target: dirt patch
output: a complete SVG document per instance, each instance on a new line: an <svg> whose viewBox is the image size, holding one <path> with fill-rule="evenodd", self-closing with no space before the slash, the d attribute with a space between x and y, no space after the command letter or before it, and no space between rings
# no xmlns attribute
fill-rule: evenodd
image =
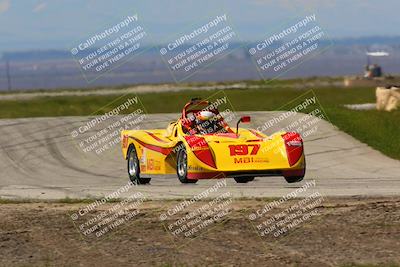
<svg viewBox="0 0 400 267"><path fill-rule="evenodd" d="M261 237L249 219L249 215L262 208L272 200L235 200L231 203L230 212L224 220L189 238L172 236L165 226L168 220L161 222L159 218L162 213L179 202L170 201L166 202L144 202L140 209L140 214L130 221L103 236L101 239L83 238L70 218L70 214L78 211L84 204L33 203L0 205L0 266L168 266L341 266L352 263L363 264L392 264L396 267L400 262L400 197L391 198L353 198L349 199L325 198L321 204L314 208L320 213L278 237L269 236ZM275 212L285 209L298 200L292 200L282 204ZM111 207L115 203L110 203L102 206L98 213Z"/></svg>

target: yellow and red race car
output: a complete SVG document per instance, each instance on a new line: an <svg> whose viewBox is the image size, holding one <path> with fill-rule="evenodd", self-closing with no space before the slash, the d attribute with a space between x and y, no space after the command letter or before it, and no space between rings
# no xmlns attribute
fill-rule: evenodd
<svg viewBox="0 0 400 267"><path fill-rule="evenodd" d="M127 161L128 174L131 181L136 184L145 184L150 182L150 175L177 173L179 180L183 183L195 183L200 179L208 179L232 177L239 183L246 183L260 176L284 176L287 182L291 183L301 181L305 174L306 167L302 137L296 132L278 132L268 137L257 130L239 128L239 123L245 123L250 122L250 116L244 116L239 119L235 129L230 128L217 108L209 102L198 99L193 99L184 106L181 117L175 122L170 123L166 129L142 130L122 130L121 135L121 140L123 156Z"/></svg>

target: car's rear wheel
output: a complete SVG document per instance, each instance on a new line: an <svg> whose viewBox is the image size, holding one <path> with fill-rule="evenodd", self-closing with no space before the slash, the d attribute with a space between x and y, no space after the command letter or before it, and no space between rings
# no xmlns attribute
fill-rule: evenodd
<svg viewBox="0 0 400 267"><path fill-rule="evenodd" d="M193 179L188 179L187 176L187 154L185 148L181 148L178 150L177 157L177 175L181 183L195 183L199 180Z"/></svg>
<svg viewBox="0 0 400 267"><path fill-rule="evenodd" d="M147 184L150 182L151 178L141 178L140 175L140 167L139 162L136 151L134 145L131 145L128 150L127 163L128 173L129 177L132 182L133 183L137 185L142 184Z"/></svg>
<svg viewBox="0 0 400 267"><path fill-rule="evenodd" d="M299 182L303 180L304 176L293 176L289 177L284 177L287 182L290 183L294 183Z"/></svg>
<svg viewBox="0 0 400 267"><path fill-rule="evenodd" d="M255 177L249 177L245 176L247 177L234 177L234 180L238 183L247 183L254 180Z"/></svg>
<svg viewBox="0 0 400 267"><path fill-rule="evenodd" d="M288 172L284 172L284 176L285 180L289 183L294 183L302 181L305 175L306 169L306 161L304 158L304 166L302 170L301 168L300 172L298 171L294 171L294 173ZM296 175L293 175L294 174Z"/></svg>
<svg viewBox="0 0 400 267"><path fill-rule="evenodd" d="M285 180L289 183L294 183L302 181L305 175L305 165L304 167L300 172L300 174L296 173L296 175L290 174L291 173L286 173L286 175L284 175Z"/></svg>

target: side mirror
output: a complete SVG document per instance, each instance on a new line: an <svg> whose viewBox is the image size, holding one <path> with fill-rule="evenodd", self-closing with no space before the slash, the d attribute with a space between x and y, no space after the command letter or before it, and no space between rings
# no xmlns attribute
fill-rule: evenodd
<svg viewBox="0 0 400 267"><path fill-rule="evenodd" d="M245 123L250 123L251 119L251 117L249 116L242 116L238 121L236 127L237 125L236 130L236 135L238 135L239 124L242 122Z"/></svg>
<svg viewBox="0 0 400 267"><path fill-rule="evenodd" d="M240 122L246 123L250 123L251 119L251 117L249 116L242 116L240 120Z"/></svg>

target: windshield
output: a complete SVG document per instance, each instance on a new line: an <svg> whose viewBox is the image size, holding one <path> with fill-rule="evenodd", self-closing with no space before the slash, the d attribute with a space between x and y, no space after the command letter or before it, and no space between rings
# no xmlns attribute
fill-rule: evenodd
<svg viewBox="0 0 400 267"><path fill-rule="evenodd" d="M206 135L204 134L226 133L228 132L229 126L225 123L221 114L214 110L215 111L209 111L208 116L203 116L202 111L189 112L187 115L187 119L188 123L187 132L192 135L197 134Z"/></svg>

